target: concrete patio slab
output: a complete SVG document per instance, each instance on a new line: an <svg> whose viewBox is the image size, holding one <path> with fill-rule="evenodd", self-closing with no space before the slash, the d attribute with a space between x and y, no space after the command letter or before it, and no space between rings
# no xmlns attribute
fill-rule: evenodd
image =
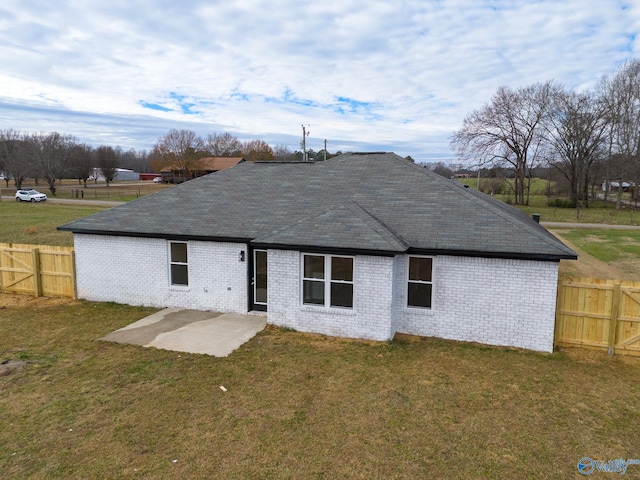
<svg viewBox="0 0 640 480"><path fill-rule="evenodd" d="M139 345L143 346L184 352L205 354L220 357L225 357L254 336L266 326L266 316L253 315L224 314L217 312L208 312L171 308L167 308L109 334L99 340Z"/></svg>

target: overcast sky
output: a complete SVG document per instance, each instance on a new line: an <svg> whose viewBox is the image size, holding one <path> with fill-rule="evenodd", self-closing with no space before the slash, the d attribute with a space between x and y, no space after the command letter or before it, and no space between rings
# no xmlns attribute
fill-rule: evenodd
<svg viewBox="0 0 640 480"><path fill-rule="evenodd" d="M303 124L309 128L308 147L320 151L326 138L329 151L390 151L419 160L454 159L449 143L452 132L460 127L465 116L489 101L499 85L517 87L554 79L575 90L591 89L602 75L614 73L626 60L640 56L640 0L424 0L408 1L342 0L307 2L296 0L55 0L2 0L0 7L0 129L69 133L86 143L148 149L171 128L195 130L200 135L229 132L243 140L257 139L299 150Z"/></svg>

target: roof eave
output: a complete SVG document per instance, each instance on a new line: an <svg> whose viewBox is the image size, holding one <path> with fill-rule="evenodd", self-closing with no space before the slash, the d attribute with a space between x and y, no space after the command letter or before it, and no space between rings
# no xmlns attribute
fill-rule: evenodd
<svg viewBox="0 0 640 480"><path fill-rule="evenodd" d="M81 234L107 236L118 236L138 238L157 238L167 240L190 241L188 240L203 241L223 242L232 243L250 243L251 239L244 237L203 236L146 232L111 231L87 229L75 229L62 226L57 228L59 231L69 231L75 234Z"/></svg>
<svg viewBox="0 0 640 480"><path fill-rule="evenodd" d="M564 254L554 254L515 252L498 252L471 250L437 249L411 248L404 250L393 250L326 246L318 245L305 245L253 242L251 238L243 237L208 236L188 235L145 232L112 231L75 228L63 226L56 228L61 231L69 231L75 234L82 234L108 236L119 236L139 238L158 238L169 240L187 241L189 240L240 243L250 244L253 248L262 249L273 249L293 251L303 251L317 253L326 253L354 255L393 256L401 254L438 255L510 259L557 262L561 260L576 260L578 255Z"/></svg>
<svg viewBox="0 0 640 480"><path fill-rule="evenodd" d="M409 248L407 254L430 255L443 255L469 257L496 258L505 259L527 260L536 261L549 261L558 262L561 260L577 260L577 255L573 254L553 254L541 253L519 252L497 252L491 251L469 250L437 249L427 249Z"/></svg>
<svg viewBox="0 0 640 480"><path fill-rule="evenodd" d="M328 254L359 255L386 256L393 256L404 253L404 251L377 249L338 247L325 246L303 245L277 244L272 243L251 242L251 247L258 249L271 249L293 251L300 251L312 253Z"/></svg>

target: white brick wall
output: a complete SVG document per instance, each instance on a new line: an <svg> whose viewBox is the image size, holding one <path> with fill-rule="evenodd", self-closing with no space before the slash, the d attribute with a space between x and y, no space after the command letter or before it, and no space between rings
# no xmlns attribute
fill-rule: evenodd
<svg viewBox="0 0 640 480"><path fill-rule="evenodd" d="M397 283L396 296L396 332L507 346L512 346L541 351L552 352L553 346L558 264L554 262L548 262L444 256L434 257L434 296L432 311L406 308L406 256L396 257L395 279Z"/></svg>
<svg viewBox="0 0 640 480"><path fill-rule="evenodd" d="M320 333L334 336L380 340L390 340L394 335L391 327L392 305L392 293L391 284L393 276L393 259L388 257L355 256L354 267L354 309L328 308L303 305L301 297L301 253L292 251L268 250L268 323L294 328L299 331Z"/></svg>
<svg viewBox="0 0 640 480"><path fill-rule="evenodd" d="M273 324L327 335L378 340L391 340L396 332L524 348L552 352L557 282L557 263L445 256L434 257L434 297L432 310L406 308L406 256L382 257L359 255L354 257L354 309L325 308L301 305L301 252L268 250L268 321ZM188 245L189 263L189 286L185 288L169 286L168 242L160 239L117 237L75 234L75 242L78 296L89 300L161 307L176 307L246 314L248 307L248 262L239 262L239 251L248 251L246 244L189 241Z"/></svg>
<svg viewBox="0 0 640 480"><path fill-rule="evenodd" d="M248 262L239 262L239 251L247 251L246 244L188 241L189 287L170 286L169 273L169 249L167 240L155 239L74 234L76 261L78 297L95 301L111 301L128 304L161 307L179 307L203 310L212 310L231 313L246 313L248 308L247 286Z"/></svg>

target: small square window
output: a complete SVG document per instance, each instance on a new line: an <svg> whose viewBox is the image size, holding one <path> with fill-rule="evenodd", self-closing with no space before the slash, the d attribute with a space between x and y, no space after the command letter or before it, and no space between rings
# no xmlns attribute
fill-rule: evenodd
<svg viewBox="0 0 640 480"><path fill-rule="evenodd" d="M428 284L413 283L409 283L408 288L408 306L414 307L427 308L431 308L432 285Z"/></svg>
<svg viewBox="0 0 640 480"><path fill-rule="evenodd" d="M347 283L339 283L331 282L331 307L353 308L353 284Z"/></svg>
<svg viewBox="0 0 640 480"><path fill-rule="evenodd" d="M181 243L171 242L171 262L180 263L187 263L187 243Z"/></svg>
<svg viewBox="0 0 640 480"><path fill-rule="evenodd" d="M304 255L304 278L325 279L324 272L324 256L320 256Z"/></svg>
<svg viewBox="0 0 640 480"><path fill-rule="evenodd" d="M324 305L325 301L325 285L324 281L318 281L304 280L304 295L303 302L306 304Z"/></svg>
<svg viewBox="0 0 640 480"><path fill-rule="evenodd" d="M432 278L432 258L410 257L409 266L409 281L418 281L431 282Z"/></svg>
<svg viewBox="0 0 640 480"><path fill-rule="evenodd" d="M352 282L353 280L353 258L345 257L331 257L331 279Z"/></svg>

